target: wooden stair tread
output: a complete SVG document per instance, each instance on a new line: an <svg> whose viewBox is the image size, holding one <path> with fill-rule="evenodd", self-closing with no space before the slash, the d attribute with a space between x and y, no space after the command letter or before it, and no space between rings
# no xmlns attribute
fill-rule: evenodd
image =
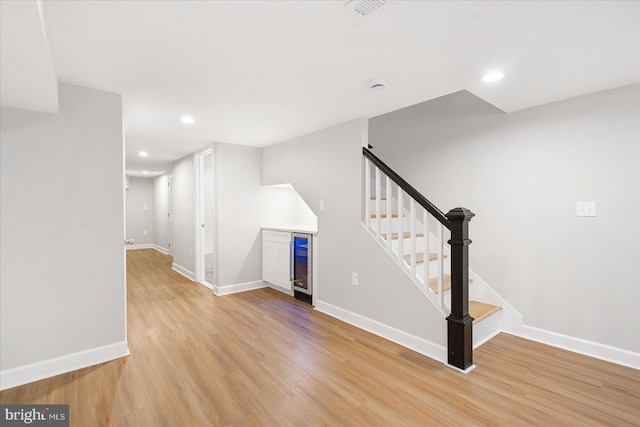
<svg viewBox="0 0 640 427"><path fill-rule="evenodd" d="M420 252L422 253L416 253L416 264L419 264L424 263L424 253ZM429 253L429 261L433 261L438 259L438 255L435 253ZM410 255L405 255L404 258L405 262L407 262L410 266L411 264L411 259ZM448 256L444 255L444 259Z"/></svg>
<svg viewBox="0 0 640 427"><path fill-rule="evenodd" d="M392 218L398 218L398 214L392 214ZM383 214L379 217L382 218L387 218L387 215L385 214ZM371 218L377 218L376 214L371 214Z"/></svg>
<svg viewBox="0 0 640 427"><path fill-rule="evenodd" d="M474 319L473 323L475 324L479 322L493 314L501 309L501 307L486 303L473 300L469 302L469 313Z"/></svg>
<svg viewBox="0 0 640 427"><path fill-rule="evenodd" d="M451 276L449 275L444 275L443 278L443 291L445 292L451 289ZM429 280L429 286L432 291L436 294L438 294L438 278L436 277Z"/></svg>
<svg viewBox="0 0 640 427"><path fill-rule="evenodd" d="M392 233L391 237L393 241L394 240L397 240L399 237L399 233ZM409 239L411 236L411 234L407 232L406 232L404 233L403 234L403 239ZM415 238L424 237L424 234L420 233L417 233ZM381 234L381 237L385 240L387 240L387 234Z"/></svg>
<svg viewBox="0 0 640 427"><path fill-rule="evenodd" d="M416 264L419 264L424 263L424 253L416 253ZM429 261L437 260L439 256L435 253L429 253ZM406 263L411 264L411 259L410 255L406 255L405 254L404 259Z"/></svg>
<svg viewBox="0 0 640 427"><path fill-rule="evenodd" d="M451 289L451 276L446 274L444 275L443 276L443 291L445 292ZM439 278L435 277L429 280L429 286L432 291L436 294L438 294L438 279ZM469 278L469 283L473 282L473 280Z"/></svg>

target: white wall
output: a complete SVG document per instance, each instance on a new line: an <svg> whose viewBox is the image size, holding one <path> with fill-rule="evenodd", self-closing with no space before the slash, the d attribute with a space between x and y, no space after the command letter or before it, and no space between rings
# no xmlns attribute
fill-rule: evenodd
<svg viewBox="0 0 640 427"><path fill-rule="evenodd" d="M173 261L174 266L180 271L193 279L195 278L195 259L193 255L195 240L195 181L194 156L192 154L172 163L170 195L171 212L173 217L173 224L171 228L171 238Z"/></svg>
<svg viewBox="0 0 640 427"><path fill-rule="evenodd" d="M377 155L445 212L458 205L468 208L478 215L470 222L470 267L522 314L527 325L636 352L640 351L639 202L640 86L635 85L580 97L507 115L467 92L462 92L370 119L369 139ZM597 218L576 217L576 201L597 201Z"/></svg>
<svg viewBox="0 0 640 427"><path fill-rule="evenodd" d="M284 184L273 186L264 186L262 192L263 192L262 213L262 224L266 226L288 226L297 225L317 227L317 218L313 212L293 187L289 184Z"/></svg>
<svg viewBox="0 0 640 427"><path fill-rule="evenodd" d="M442 316L374 240L361 225L362 120L355 120L266 148L263 152L263 183L267 185L291 183L313 211L318 218L318 282L314 296L316 304L320 302L327 303L354 319L364 317L441 346L445 345L445 321ZM351 285L351 272L359 273L359 287ZM319 199L325 200L325 212L317 211Z"/></svg>
<svg viewBox="0 0 640 427"><path fill-rule="evenodd" d="M52 115L2 107L0 118L0 235L0 364L3 388L63 371L71 370L127 354L126 331L123 205L124 201L123 138L121 99L118 95L62 84L60 88L60 114ZM42 362L36 374L32 364ZM72 354L85 351L81 356Z"/></svg>
<svg viewBox="0 0 640 427"><path fill-rule="evenodd" d="M297 220L296 224L301 225L317 227L317 217L311 208L307 204L301 196L296 192L297 199L296 208L296 214Z"/></svg>
<svg viewBox="0 0 640 427"><path fill-rule="evenodd" d="M218 287L261 280L261 254L262 196L262 150L258 148L220 143L216 143L214 154L216 181L215 186L217 210L217 245Z"/></svg>
<svg viewBox="0 0 640 427"><path fill-rule="evenodd" d="M205 226L204 239L204 247L205 253L212 253L214 246L215 218L214 214L215 206L215 177L213 167L213 153L203 155L202 159L203 163L202 180L203 214L203 218L202 219Z"/></svg>
<svg viewBox="0 0 640 427"><path fill-rule="evenodd" d="M129 182L129 187L125 194L126 200L126 239L134 239L134 245L151 245L154 241L154 214L153 210L154 206L153 198L154 192L152 178L136 177L127 177Z"/></svg>
<svg viewBox="0 0 640 427"><path fill-rule="evenodd" d="M153 244L159 249L168 253L169 245L169 221L168 217L169 209L169 185L168 187L169 174L165 174L153 178Z"/></svg>

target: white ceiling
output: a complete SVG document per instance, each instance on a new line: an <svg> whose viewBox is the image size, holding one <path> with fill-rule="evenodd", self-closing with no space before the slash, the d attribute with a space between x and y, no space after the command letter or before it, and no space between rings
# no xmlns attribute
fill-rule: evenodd
<svg viewBox="0 0 640 427"><path fill-rule="evenodd" d="M47 32L41 18L41 5L33 1L0 1L0 105L16 108L48 113L58 113L58 88L56 72L50 53L47 37Z"/></svg>
<svg viewBox="0 0 640 427"><path fill-rule="evenodd" d="M605 1L536 2L406 1L396 0L364 19L343 7L348 1L47 1L42 4L59 81L123 94L128 173L138 176L142 170L166 170L169 163L213 141L259 146L266 146L358 117L371 117L464 89L509 112L640 81L640 3ZM493 84L482 83L481 76L492 69L504 70L505 79ZM367 80L382 76L389 82L385 90L373 93L367 89ZM187 126L178 120L184 115L194 116L196 123ZM142 149L151 153L145 160L135 154Z"/></svg>

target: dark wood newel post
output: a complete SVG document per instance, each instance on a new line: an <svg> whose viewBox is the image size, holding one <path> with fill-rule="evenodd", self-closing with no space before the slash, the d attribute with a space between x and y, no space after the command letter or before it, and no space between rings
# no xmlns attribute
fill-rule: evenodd
<svg viewBox="0 0 640 427"><path fill-rule="evenodd" d="M465 370L473 365L472 346L472 325L473 319L469 314L469 293L468 246L472 242L468 237L468 223L475 214L466 208L454 208L445 215L450 222L451 238L448 242L451 246L451 314L447 317L448 343L448 364L460 369Z"/></svg>

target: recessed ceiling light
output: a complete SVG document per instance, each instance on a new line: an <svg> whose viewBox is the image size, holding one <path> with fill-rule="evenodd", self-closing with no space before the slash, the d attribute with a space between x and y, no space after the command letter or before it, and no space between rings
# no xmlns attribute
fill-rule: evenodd
<svg viewBox="0 0 640 427"><path fill-rule="evenodd" d="M195 122L194 118L187 116L185 116L181 118L181 122L188 124L191 124Z"/></svg>
<svg viewBox="0 0 640 427"><path fill-rule="evenodd" d="M138 151L138 155L141 157L148 157L149 154L148 153L144 151L140 151L139 153Z"/></svg>
<svg viewBox="0 0 640 427"><path fill-rule="evenodd" d="M142 174L147 174L150 172L146 171L142 171Z"/></svg>
<svg viewBox="0 0 640 427"><path fill-rule="evenodd" d="M482 79L483 81L488 83L493 82L500 80L504 77L503 73L499 71L494 71L484 75Z"/></svg>

